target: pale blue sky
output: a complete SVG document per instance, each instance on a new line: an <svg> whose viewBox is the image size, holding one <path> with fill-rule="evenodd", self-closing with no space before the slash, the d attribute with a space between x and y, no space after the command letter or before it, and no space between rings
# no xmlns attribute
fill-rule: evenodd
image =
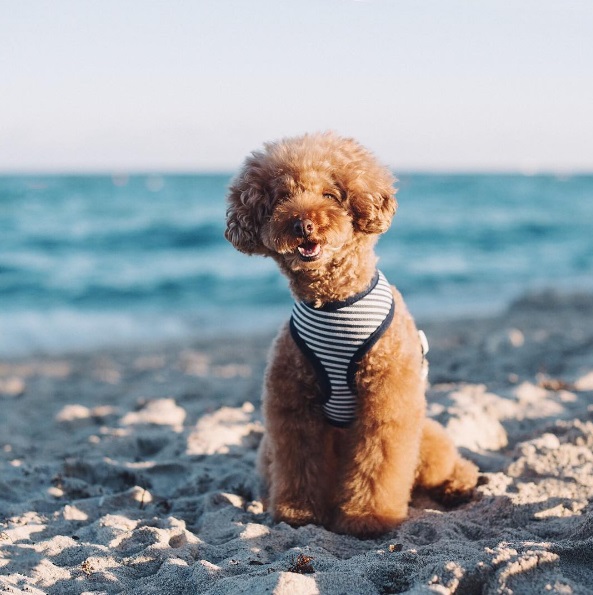
<svg viewBox="0 0 593 595"><path fill-rule="evenodd" d="M328 128L359 139L396 170L593 170L593 0L157 0L0 0L0 171L235 170L246 153L272 138Z"/></svg>

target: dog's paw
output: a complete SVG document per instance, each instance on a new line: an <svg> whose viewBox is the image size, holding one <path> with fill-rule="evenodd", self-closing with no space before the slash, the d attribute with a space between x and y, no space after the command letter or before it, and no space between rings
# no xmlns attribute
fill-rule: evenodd
<svg viewBox="0 0 593 595"><path fill-rule="evenodd" d="M342 514L333 523L332 530L338 533L353 535L362 538L372 538L377 537L398 527L407 517L407 511L404 511L399 514L395 514L384 515L363 513L359 514Z"/></svg>
<svg viewBox="0 0 593 595"><path fill-rule="evenodd" d="M457 506L472 500L475 494L475 488L478 482L479 475L479 471L476 465L466 459L460 458L456 463L452 474L443 484L431 491L436 499L446 506Z"/></svg>
<svg viewBox="0 0 593 595"><path fill-rule="evenodd" d="M304 508L288 504L277 504L274 509L273 517L275 522L285 522L290 525L295 527L310 524L317 524L317 520L313 512Z"/></svg>

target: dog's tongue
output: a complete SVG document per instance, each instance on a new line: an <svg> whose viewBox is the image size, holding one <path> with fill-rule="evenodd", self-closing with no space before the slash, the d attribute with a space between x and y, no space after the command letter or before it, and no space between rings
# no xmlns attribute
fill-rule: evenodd
<svg viewBox="0 0 593 595"><path fill-rule="evenodd" d="M321 248L320 244L313 242L306 242L298 246L298 250L300 254L304 257L308 257L308 258L317 256L320 252Z"/></svg>

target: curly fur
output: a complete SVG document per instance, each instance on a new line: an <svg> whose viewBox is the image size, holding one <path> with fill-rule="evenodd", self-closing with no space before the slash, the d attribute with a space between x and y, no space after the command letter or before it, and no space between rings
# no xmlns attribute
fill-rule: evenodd
<svg viewBox="0 0 593 595"><path fill-rule="evenodd" d="M268 503L275 520L297 525L318 523L339 532L369 537L392 529L405 519L413 486L425 487L447 502L469 497L477 481L477 467L460 456L442 427L425 417L425 386L421 348L416 327L398 291L393 287L395 317L386 332L361 360L355 379L358 403L355 423L348 429L333 428L325 420L320 406L321 390L314 369L293 340L286 324L274 342L266 372L263 402L266 432L259 451L258 468L267 487ZM226 237L239 251L272 257L289 280L295 299L319 305L345 299L368 288L377 266L374 248L378 235L387 230L396 211L394 176L355 140L342 138L331 132L302 136L269 143L249 157L229 189Z"/></svg>

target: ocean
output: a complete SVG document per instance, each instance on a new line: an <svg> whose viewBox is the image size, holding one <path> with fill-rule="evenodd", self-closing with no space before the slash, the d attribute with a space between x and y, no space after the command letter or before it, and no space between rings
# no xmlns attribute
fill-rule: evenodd
<svg viewBox="0 0 593 595"><path fill-rule="evenodd" d="M232 175L56 175L0 176L0 356L5 357L201 337L271 331L290 314L291 299L286 282L270 259L240 255L224 238L225 194ZM498 312L524 293L545 289L593 291L593 175L514 175L408 174L398 176L398 211L391 228L379 241L380 268L403 294L413 314L421 320Z"/></svg>

